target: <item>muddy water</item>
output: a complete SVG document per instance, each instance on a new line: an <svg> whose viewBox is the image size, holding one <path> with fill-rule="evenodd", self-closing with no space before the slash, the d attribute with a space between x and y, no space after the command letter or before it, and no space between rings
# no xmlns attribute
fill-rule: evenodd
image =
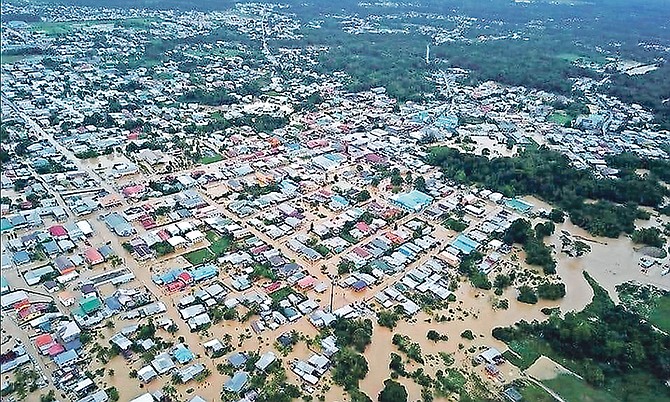
<svg viewBox="0 0 670 402"><path fill-rule="evenodd" d="M592 236L587 232L568 221L564 223L556 225L556 232L549 238L549 242L555 245L556 252L557 270L566 286L567 296L561 303L562 311L578 309L582 303L582 292L587 292L592 296L592 292L582 275L581 271L585 270L604 288L608 291L613 300L618 301L615 287L623 282L636 281L645 284L650 284L670 291L670 275L660 276L660 264L670 262L670 257L660 260L658 264L645 273L640 270L639 263L643 255L635 250L640 246L635 244L626 236L621 236L616 239ZM560 253L560 237L561 231L567 231L576 239L583 238L592 247L590 252L576 259ZM663 216L644 221L640 220L636 221L636 227L658 227L667 222L668 218ZM551 206L533 197L525 197L524 199L539 208L550 210Z"/></svg>

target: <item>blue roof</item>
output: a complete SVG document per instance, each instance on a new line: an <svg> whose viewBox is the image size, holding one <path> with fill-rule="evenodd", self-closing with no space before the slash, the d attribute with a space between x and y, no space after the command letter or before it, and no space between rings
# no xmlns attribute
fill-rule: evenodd
<svg viewBox="0 0 670 402"><path fill-rule="evenodd" d="M193 360L194 356L194 355L186 346L182 344L178 344L175 348L173 355L178 362L182 364L188 363L189 361Z"/></svg>
<svg viewBox="0 0 670 402"><path fill-rule="evenodd" d="M330 154L325 154L324 157L332 161L338 162L344 159L346 159L341 155L332 153Z"/></svg>
<svg viewBox="0 0 670 402"><path fill-rule="evenodd" d="M71 341L64 344L65 349L69 351L70 350L77 350L81 349L82 345L81 341L79 339L75 339Z"/></svg>
<svg viewBox="0 0 670 402"><path fill-rule="evenodd" d="M331 198L331 200L341 204L343 205L347 205L349 204L348 200L343 197L339 195L333 195Z"/></svg>
<svg viewBox="0 0 670 402"><path fill-rule="evenodd" d="M6 218L4 217L0 219L0 231L3 231L8 230L13 228L13 227L12 223Z"/></svg>
<svg viewBox="0 0 670 402"><path fill-rule="evenodd" d="M530 211L533 207L533 205L522 200L518 199L509 199L504 203L508 206L520 212L526 212Z"/></svg>
<svg viewBox="0 0 670 402"><path fill-rule="evenodd" d="M228 357L228 359L229 363L236 368L241 366L246 363L247 359L247 358L243 353L237 352Z"/></svg>
<svg viewBox="0 0 670 402"><path fill-rule="evenodd" d="M352 285L352 286L356 291L364 289L367 285L367 283L366 282L362 280L359 280Z"/></svg>
<svg viewBox="0 0 670 402"><path fill-rule="evenodd" d="M152 280L153 280L158 283L167 284L172 282L182 273L186 271L183 269L174 269L172 270L162 274L152 276Z"/></svg>
<svg viewBox="0 0 670 402"><path fill-rule="evenodd" d="M203 280L211 278L216 277L218 273L217 267L211 264L205 265L198 268L193 269L190 273L194 280L197 281Z"/></svg>
<svg viewBox="0 0 670 402"><path fill-rule="evenodd" d="M433 198L426 194L417 190L413 190L408 193L399 194L394 201L398 204L402 206L411 210L418 210L428 205L432 202Z"/></svg>
<svg viewBox="0 0 670 402"><path fill-rule="evenodd" d="M121 305L118 299L117 298L112 296L113 297L108 297L105 301L106 306L111 310L115 311L119 311L121 309Z"/></svg>
<svg viewBox="0 0 670 402"><path fill-rule="evenodd" d="M78 358L77 352L73 349L61 353L54 357L54 362L59 366L64 366Z"/></svg>
<svg viewBox="0 0 670 402"><path fill-rule="evenodd" d="M250 376L245 372L239 371L234 374L234 376L225 383L224 386L225 389L232 392L239 393L247 382Z"/></svg>
<svg viewBox="0 0 670 402"><path fill-rule="evenodd" d="M13 257L14 261L18 264L21 264L30 262L30 256L27 251L22 250L15 253L14 253Z"/></svg>
<svg viewBox="0 0 670 402"><path fill-rule="evenodd" d="M461 234L455 240L451 245L457 249L465 254L470 254L474 250L480 246L480 244L474 240L473 240L465 235Z"/></svg>

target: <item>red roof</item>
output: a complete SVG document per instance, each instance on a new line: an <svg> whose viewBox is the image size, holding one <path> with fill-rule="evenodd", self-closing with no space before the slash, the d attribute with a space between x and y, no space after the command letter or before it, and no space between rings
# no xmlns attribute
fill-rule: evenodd
<svg viewBox="0 0 670 402"><path fill-rule="evenodd" d="M50 235L56 237L60 237L67 236L68 234L67 230L62 226L60 225L55 225L49 228Z"/></svg>
<svg viewBox="0 0 670 402"><path fill-rule="evenodd" d="M91 264L96 264L100 263L104 261L104 258L100 252L94 248L90 247L85 252L85 259Z"/></svg>
<svg viewBox="0 0 670 402"><path fill-rule="evenodd" d="M353 250L353 252L362 258L366 258L370 256L371 254L367 251L359 247L355 247Z"/></svg>
<svg viewBox="0 0 670 402"><path fill-rule="evenodd" d="M191 282L192 280L192 276L187 272L183 272L178 275L178 279L182 281L183 283L187 284Z"/></svg>
<svg viewBox="0 0 670 402"><path fill-rule="evenodd" d="M35 345L37 348L41 348L50 344L53 343L53 337L49 334L42 334L35 338Z"/></svg>
<svg viewBox="0 0 670 402"><path fill-rule="evenodd" d="M267 293L272 293L278 290L281 286L281 282L277 281L275 281L266 288Z"/></svg>
<svg viewBox="0 0 670 402"><path fill-rule="evenodd" d="M316 279L315 278L311 276L307 276L297 282L298 287L303 288L301 289L306 289L310 288L315 285L316 281Z"/></svg>
<svg viewBox="0 0 670 402"><path fill-rule="evenodd" d="M145 187L143 185L139 184L139 185L130 186L126 187L122 190L122 193L127 197L135 195L140 193L144 191Z"/></svg>
<svg viewBox="0 0 670 402"><path fill-rule="evenodd" d="M49 356L55 356L63 352L65 349L63 346L57 343L56 343L49 348L48 351Z"/></svg>
<svg viewBox="0 0 670 402"><path fill-rule="evenodd" d="M173 282L168 284L167 287L168 291L177 291L183 289L185 285L183 282L177 281L178 282Z"/></svg>
<svg viewBox="0 0 670 402"><path fill-rule="evenodd" d="M370 227L367 224L367 223L361 221L361 222L356 223L355 227L362 232L366 233L370 231Z"/></svg>

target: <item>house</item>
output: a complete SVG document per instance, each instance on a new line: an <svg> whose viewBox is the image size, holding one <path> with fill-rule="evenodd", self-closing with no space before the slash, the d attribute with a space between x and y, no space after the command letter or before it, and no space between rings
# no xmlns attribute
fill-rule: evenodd
<svg viewBox="0 0 670 402"><path fill-rule="evenodd" d="M255 367L259 370L264 371L276 360L277 360L277 356L274 353L270 352L265 352L261 357L256 363Z"/></svg>
<svg viewBox="0 0 670 402"><path fill-rule="evenodd" d="M141 369L137 371L137 376L142 382L147 383L151 382L154 378L156 378L158 374L154 368L150 365L148 365L141 368Z"/></svg>
<svg viewBox="0 0 670 402"><path fill-rule="evenodd" d="M85 259L88 264L92 265L96 265L101 263L104 262L104 258L100 252L94 248L90 246L85 252Z"/></svg>
<svg viewBox="0 0 670 402"><path fill-rule="evenodd" d="M230 392L239 393L245 386L249 379L249 374L243 371L239 371L234 374L232 378L225 382L224 389Z"/></svg>

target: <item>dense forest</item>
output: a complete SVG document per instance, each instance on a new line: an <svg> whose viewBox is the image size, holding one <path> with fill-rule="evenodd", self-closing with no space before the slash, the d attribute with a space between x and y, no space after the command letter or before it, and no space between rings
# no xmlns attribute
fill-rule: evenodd
<svg viewBox="0 0 670 402"><path fill-rule="evenodd" d="M351 76L350 91L385 85L391 95L402 101L422 99L426 93L433 93L433 85L424 78L437 67L423 63L425 45L432 42L432 38L416 27L427 26L446 31L457 28L450 18L437 19L427 17L431 15L472 17L475 22L462 28L463 40L433 46L432 53L439 66L452 66L466 68L472 71L470 78L473 83L488 80L569 94L571 90L571 78L587 76L601 79L604 73L576 66L573 61L578 59L603 65L606 58L661 64L661 69L636 77L610 71L609 78L602 90L627 102L638 103L655 111L658 123L670 129L670 80L666 79L670 67L661 60L668 60L666 49L670 44L667 31L670 11L665 0L634 2L619 0L602 0L572 3L541 1L526 3L501 0L425 0L407 3L364 3L354 0L344 0L335 2L314 0L306 1L288 0L289 11L305 23L320 21L320 29L302 28L303 39L295 41L270 43L271 47L303 45L325 45L331 50L321 57L319 69L324 72L345 71ZM138 1L118 0L114 6L136 8L139 4L146 8L212 11L233 8L237 1L200 0L196 2L183 0L150 0ZM364 19L374 15L380 29L397 29L403 33L350 34L344 31L341 18L348 15ZM76 0L66 2L79 5L107 7L107 3L101 0ZM218 31L218 37L235 36L243 42L249 42L230 30L229 35ZM147 51L146 58L163 47L160 43ZM481 34L501 39L478 41ZM64 3L66 0L50 0L51 3Z"/></svg>
<svg viewBox="0 0 670 402"><path fill-rule="evenodd" d="M606 291L585 273L584 275L594 291L594 299L583 311L576 313L567 313L563 319L554 314L545 322L520 322L514 327L493 329L494 337L508 343L513 342L534 345L536 349L542 348L543 352L583 377L588 382L597 387L602 387L622 401L654 401L670 399L670 390L663 384L670 375L670 336L656 330L640 316L612 302Z"/></svg>
<svg viewBox="0 0 670 402"><path fill-rule="evenodd" d="M447 176L460 183L481 185L487 188L500 192L509 197L528 194L537 196L559 207L568 213L573 223L598 236L617 237L623 232L631 233L635 230L634 219L648 218L648 214L639 209L638 205L658 208L669 191L658 182L656 176L652 173L643 178L636 175L626 174L616 179L597 179L588 170L578 170L572 167L566 157L561 154L543 147L537 148L530 147L514 158L503 157L490 160L486 157L462 153L455 149L444 147L436 147L431 149L427 162L435 166L440 166Z"/></svg>

